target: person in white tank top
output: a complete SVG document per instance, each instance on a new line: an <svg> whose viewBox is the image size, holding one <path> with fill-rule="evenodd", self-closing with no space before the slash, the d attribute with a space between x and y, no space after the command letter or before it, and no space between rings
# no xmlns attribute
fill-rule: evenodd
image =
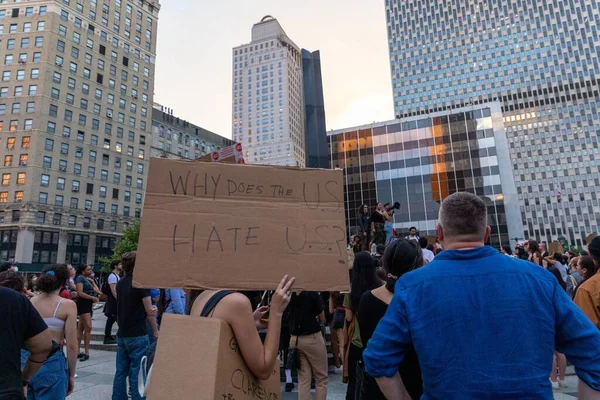
<svg viewBox="0 0 600 400"><path fill-rule="evenodd" d="M37 281L37 287L40 293L31 299L32 304L40 314L46 323L53 339L56 344L53 350L39 371L28 384L28 400L44 400L63 399L73 392L78 349L77 336L77 308L73 301L59 296L60 291L66 284L70 274L66 264L46 266ZM67 358L63 353L62 349L65 342L67 347ZM26 351L22 351L22 359L26 358Z"/></svg>

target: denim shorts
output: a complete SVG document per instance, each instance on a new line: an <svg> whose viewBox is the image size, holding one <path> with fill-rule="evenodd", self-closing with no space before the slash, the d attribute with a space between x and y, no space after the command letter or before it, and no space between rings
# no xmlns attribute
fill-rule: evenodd
<svg viewBox="0 0 600 400"><path fill-rule="evenodd" d="M29 383L27 400L48 400L65 399L68 388L68 370L66 357L62 351L58 351L46 360L38 372L33 377ZM26 350L21 350L21 363L23 368L29 354Z"/></svg>

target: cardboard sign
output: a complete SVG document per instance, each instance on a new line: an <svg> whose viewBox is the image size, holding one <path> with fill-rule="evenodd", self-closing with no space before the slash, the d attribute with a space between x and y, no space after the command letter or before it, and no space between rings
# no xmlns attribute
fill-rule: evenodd
<svg viewBox="0 0 600 400"><path fill-rule="evenodd" d="M218 151L213 152L202 157L197 160L201 161L224 162L233 163L244 164L243 151L241 143L236 143L235 145L229 146Z"/></svg>
<svg viewBox="0 0 600 400"><path fill-rule="evenodd" d="M549 248L549 255L551 256L557 253L563 254L564 253L564 249L561 243L557 241L554 241L550 243Z"/></svg>
<svg viewBox="0 0 600 400"><path fill-rule="evenodd" d="M149 288L187 288L257 290L275 289L284 275L295 276L294 289L316 291L341 291L349 289L342 177L342 170L304 170L295 168L203 162L192 162L154 158L150 160L149 175L134 276L134 284Z"/></svg>
<svg viewBox="0 0 600 400"><path fill-rule="evenodd" d="M279 365L277 361L270 379L266 381L259 380L248 369L242 357L232 330L229 325L218 319L168 314L164 314L154 362L152 374L149 384L147 400L181 399L214 400L214 399L235 400L253 399L276 400L281 398Z"/></svg>
<svg viewBox="0 0 600 400"><path fill-rule="evenodd" d="M596 233L594 233L587 235L585 239L586 241L586 245L589 246L594 239L598 236Z"/></svg>

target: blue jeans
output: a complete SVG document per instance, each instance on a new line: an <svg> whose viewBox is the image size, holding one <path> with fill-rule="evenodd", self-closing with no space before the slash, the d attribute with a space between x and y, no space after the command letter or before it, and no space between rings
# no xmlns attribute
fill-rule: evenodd
<svg viewBox="0 0 600 400"><path fill-rule="evenodd" d="M145 336L131 337L124 338L117 335L117 347L116 370L113 386L112 400L128 400L126 379L129 377L129 384L131 388L132 400L143 400L146 398L139 395L138 386L138 378L140 367L140 363L143 356L145 356L149 345L148 337L144 335Z"/></svg>
<svg viewBox="0 0 600 400"><path fill-rule="evenodd" d="M68 371L67 362L63 352L58 351L44 362L41 368L33 377L29 383L28 390L27 400L42 400L65 399L68 388ZM21 363L23 368L29 354L26 350L21 350Z"/></svg>

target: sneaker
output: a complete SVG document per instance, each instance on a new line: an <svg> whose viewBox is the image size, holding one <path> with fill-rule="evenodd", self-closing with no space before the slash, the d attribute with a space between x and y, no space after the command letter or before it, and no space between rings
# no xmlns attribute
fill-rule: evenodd
<svg viewBox="0 0 600 400"><path fill-rule="evenodd" d="M292 391L295 387L294 383L286 383L285 388L285 392L292 392Z"/></svg>
<svg viewBox="0 0 600 400"><path fill-rule="evenodd" d="M90 356L85 354L84 355L84 356L79 359L82 362L86 361L90 359Z"/></svg>
<svg viewBox="0 0 600 400"><path fill-rule="evenodd" d="M117 343L115 338L110 336L106 337L105 336L103 343L105 345L112 345Z"/></svg>
<svg viewBox="0 0 600 400"><path fill-rule="evenodd" d="M559 390L559 382L557 381L551 381L552 389L555 390Z"/></svg>
<svg viewBox="0 0 600 400"><path fill-rule="evenodd" d="M83 353L79 353L77 358L80 359L85 356L85 353L81 352Z"/></svg>
<svg viewBox="0 0 600 400"><path fill-rule="evenodd" d="M341 367L335 367L334 372L336 374L342 374L343 372L343 366L339 366Z"/></svg>
<svg viewBox="0 0 600 400"><path fill-rule="evenodd" d="M559 380L558 383L560 388L568 388L568 384L563 380Z"/></svg>

